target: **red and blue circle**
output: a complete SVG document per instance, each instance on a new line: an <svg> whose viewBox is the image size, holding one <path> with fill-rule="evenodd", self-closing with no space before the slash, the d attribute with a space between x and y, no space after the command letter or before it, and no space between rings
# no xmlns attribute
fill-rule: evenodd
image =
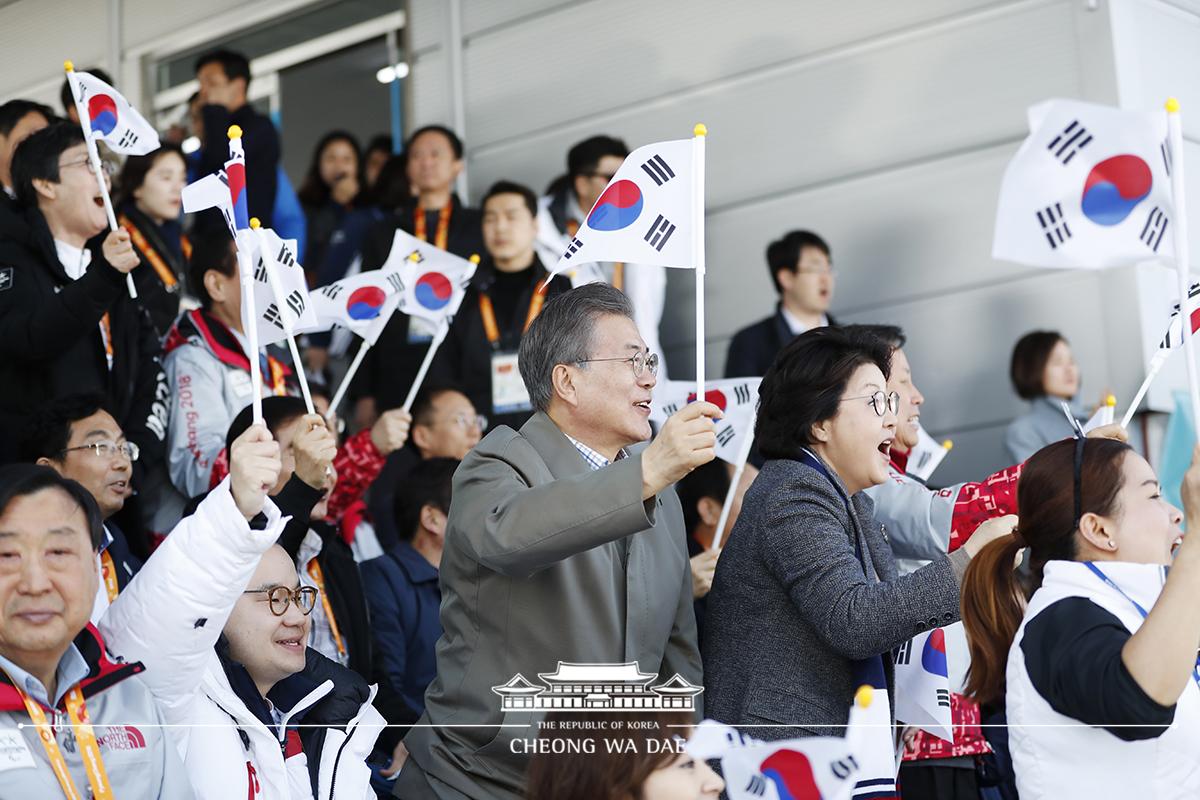
<svg viewBox="0 0 1200 800"><path fill-rule="evenodd" d="M453 286L450 280L443 274L439 272L429 272L422 275L416 282L414 288L414 293L417 300L424 308L433 311L441 310L450 302L453 292Z"/></svg>
<svg viewBox="0 0 1200 800"><path fill-rule="evenodd" d="M380 288L376 286L363 286L353 291L346 300L346 310L350 319L358 321L370 320L379 316L386 299L386 293Z"/></svg>
<svg viewBox="0 0 1200 800"><path fill-rule="evenodd" d="M629 180L620 180L607 187L588 216L587 223L594 231L616 231L627 227L636 221L643 209L643 195L637 184Z"/></svg>
<svg viewBox="0 0 1200 800"><path fill-rule="evenodd" d="M724 393L716 389L711 389L705 391L705 401L714 404L723 412L727 409L727 400ZM686 403L690 403L696 401L696 392L689 392Z"/></svg>
<svg viewBox="0 0 1200 800"><path fill-rule="evenodd" d="M1090 172L1085 182L1082 197L1082 211L1087 218L1098 225L1113 226L1125 220L1138 204L1150 194L1153 184L1152 172L1145 161L1134 155L1124 154L1109 158L1095 165Z"/></svg>
<svg viewBox="0 0 1200 800"><path fill-rule="evenodd" d="M948 670L944 634L943 630L939 628L934 630L926 640L922 652L921 661L923 669L929 673L943 677L948 677Z"/></svg>
<svg viewBox="0 0 1200 800"><path fill-rule="evenodd" d="M814 771L808 757L801 752L785 749L775 751L760 763L759 771L774 784L780 800L821 800L822 796L816 781Z"/></svg>
<svg viewBox="0 0 1200 800"><path fill-rule="evenodd" d="M95 94L88 99L88 112L90 124L93 131L100 133L104 136L108 136L117 126L118 118L117 106L113 98L105 94Z"/></svg>

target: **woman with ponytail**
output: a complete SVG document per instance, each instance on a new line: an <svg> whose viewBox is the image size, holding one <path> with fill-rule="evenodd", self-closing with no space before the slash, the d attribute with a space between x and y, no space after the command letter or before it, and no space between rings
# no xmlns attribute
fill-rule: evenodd
<svg viewBox="0 0 1200 800"><path fill-rule="evenodd" d="M972 654L967 692L987 708L1004 708L1016 787L1022 800L1076 797L1194 798L1200 796L1200 692L1200 543L1187 536L1180 545L1182 513L1164 500L1151 466L1124 443L1103 439L1069 439L1046 446L1029 459L1018 484L1019 536L990 543L969 564L962 586L962 614ZM1200 529L1200 448L1184 480L1182 494L1190 531ZM1025 547L1021 568L1013 570L1020 548Z"/></svg>

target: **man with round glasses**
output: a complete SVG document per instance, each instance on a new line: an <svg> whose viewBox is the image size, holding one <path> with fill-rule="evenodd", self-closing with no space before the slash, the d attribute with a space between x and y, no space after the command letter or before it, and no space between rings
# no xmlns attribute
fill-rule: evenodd
<svg viewBox="0 0 1200 800"><path fill-rule="evenodd" d="M141 454L137 445L126 440L123 430L105 407L105 398L98 394L74 394L59 398L40 408L26 422L20 448L20 460L52 468L61 475L77 482L95 498L103 523L103 536L97 557L100 578L91 620L96 623L141 567L141 561L132 554L126 535L113 519L134 492L133 465Z"/></svg>

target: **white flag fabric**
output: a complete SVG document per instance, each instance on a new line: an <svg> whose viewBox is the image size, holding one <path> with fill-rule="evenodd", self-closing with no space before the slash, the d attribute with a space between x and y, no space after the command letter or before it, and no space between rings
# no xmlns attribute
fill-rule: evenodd
<svg viewBox="0 0 1200 800"><path fill-rule="evenodd" d="M896 719L949 742L953 742L953 731L951 719L951 695L945 633L940 627L923 633L904 643L895 652L895 675Z"/></svg>
<svg viewBox="0 0 1200 800"><path fill-rule="evenodd" d="M572 270L577 262L614 261L694 269L696 261L692 239L692 197L696 188L692 166L693 140L686 139L651 144L635 149L625 160L600 196L553 269L551 276Z"/></svg>
<svg viewBox="0 0 1200 800"><path fill-rule="evenodd" d="M313 291L310 296L317 321L315 327L302 329L306 332L327 330L335 326L346 328L373 345L399 305L403 285L401 277L397 273L384 270L370 270L332 283Z"/></svg>
<svg viewBox="0 0 1200 800"><path fill-rule="evenodd" d="M753 437L753 419L758 400L759 376L706 382L705 400L719 407L723 413L722 419L716 421L716 457L736 465L742 437ZM668 380L658 382L653 391L650 420L660 426L672 415L695 399L695 383L691 381L675 381Z"/></svg>
<svg viewBox="0 0 1200 800"><path fill-rule="evenodd" d="M1172 312L1169 319L1167 331L1159 346L1161 350L1169 350L1183 346L1184 341L1182 319L1179 303L1175 303L1172 308ZM1200 294L1200 283L1191 283L1188 294L1194 306L1191 329L1194 334L1200 328L1200 307L1194 307Z"/></svg>
<svg viewBox="0 0 1200 800"><path fill-rule="evenodd" d="M222 214L232 237L236 239L233 208L226 173L222 170L217 173L207 175L185 186L182 192L182 205L185 213L195 213L212 208L218 209Z"/></svg>
<svg viewBox="0 0 1200 800"><path fill-rule="evenodd" d="M949 452L948 448L936 440L922 427L918 425L918 444L910 451L906 467L906 474L917 478L922 481L927 481Z"/></svg>
<svg viewBox="0 0 1200 800"><path fill-rule="evenodd" d="M318 321L310 302L305 275L302 267L296 260L296 240L282 240L272 229L260 228L253 232L256 246L254 273L255 306L258 317L257 327L260 347L283 341L289 334L315 326Z"/></svg>
<svg viewBox="0 0 1200 800"><path fill-rule="evenodd" d="M450 321L457 312L476 269L476 264L440 249L434 245L420 240L398 229L394 235L392 248L381 270L399 275L401 282L399 310L403 313L424 319L436 325Z"/></svg>
<svg viewBox="0 0 1200 800"><path fill-rule="evenodd" d="M1154 260L1173 260L1173 241L1167 230L1175 221L1170 178L1172 160L1166 112L1128 112L1105 106L1069 100L1049 100L1029 109L1030 134L1006 169L1000 194L992 256L998 259L1051 268L1106 268Z"/></svg>
<svg viewBox="0 0 1200 800"><path fill-rule="evenodd" d="M157 132L132 106L119 92L105 82L86 72L68 71L67 76L72 85L77 109L85 136L103 141L114 152L127 155L145 155L159 148L160 142Z"/></svg>

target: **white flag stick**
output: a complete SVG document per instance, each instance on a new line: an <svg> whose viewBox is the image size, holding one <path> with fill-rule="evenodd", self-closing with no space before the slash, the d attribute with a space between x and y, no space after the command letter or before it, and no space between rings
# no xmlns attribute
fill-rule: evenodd
<svg viewBox="0 0 1200 800"><path fill-rule="evenodd" d="M1158 349L1152 359L1147 374L1124 415L1121 421L1122 428L1127 428L1150 387L1167 360L1171 352L1171 349Z"/></svg>
<svg viewBox="0 0 1200 800"><path fill-rule="evenodd" d="M100 187L102 199L111 231L117 231L119 227L112 204L102 164L94 137L83 122L88 112L82 103L72 63L68 60L65 65L72 96L79 118L93 173ZM131 273L126 273L126 282L128 293L132 299L138 299L138 294Z"/></svg>
<svg viewBox="0 0 1200 800"><path fill-rule="evenodd" d="M253 285L253 272L252 245L250 241L250 230L238 230L236 241L237 256L242 297L242 318L248 343L252 391L253 423L257 424L262 422L262 392L261 355L258 341L256 300Z"/></svg>
<svg viewBox="0 0 1200 800"><path fill-rule="evenodd" d="M288 317L283 311L282 306L284 294L279 284L279 280L273 268L266 264L267 259L263 258L264 266L276 303L280 318L287 334L287 340L299 381L301 392L309 414L315 413L310 391L303 363L296 343L292 325ZM253 231L258 240L260 254L265 251L265 240L260 221L256 218L251 218L250 223Z"/></svg>
<svg viewBox="0 0 1200 800"><path fill-rule="evenodd" d="M695 264L696 385L696 396L699 401L705 399L705 313L704 280L706 263L705 254L704 204L705 190L704 168L705 164L705 145L707 130L705 125L697 124L694 128L693 147L692 151L694 183L692 200L693 232L693 249Z"/></svg>
<svg viewBox="0 0 1200 800"><path fill-rule="evenodd" d="M748 428L743 433L743 440L739 448L734 472L728 489L726 493L711 546L711 550L719 550L720 545L736 492L743 474L754 439L754 434L757 412L757 405L751 412Z"/></svg>
<svg viewBox="0 0 1200 800"><path fill-rule="evenodd" d="M1166 105L1168 116L1168 134L1172 155L1171 180L1175 211L1174 230L1174 245L1176 268L1180 289L1180 310L1194 425L1198 443L1200 443L1200 422L1194 422L1200 419L1200 375L1197 371L1195 345L1191 331L1191 321L1194 303L1189 294L1189 274L1190 270L1184 182L1184 149L1178 100L1170 98Z"/></svg>
<svg viewBox="0 0 1200 800"><path fill-rule="evenodd" d="M332 419L336 412L355 375L371 346L369 341L363 340L358 352L352 361L338 388L330 402L327 419Z"/></svg>
<svg viewBox="0 0 1200 800"><path fill-rule="evenodd" d="M296 343L294 334L289 333L287 338L293 361L298 377L302 395L306 405L307 412L314 415L315 411L307 379L303 362Z"/></svg>
<svg viewBox="0 0 1200 800"><path fill-rule="evenodd" d="M403 410L410 413L412 406L440 345L446 337L449 327L449 320L443 320L437 329L403 405Z"/></svg>

